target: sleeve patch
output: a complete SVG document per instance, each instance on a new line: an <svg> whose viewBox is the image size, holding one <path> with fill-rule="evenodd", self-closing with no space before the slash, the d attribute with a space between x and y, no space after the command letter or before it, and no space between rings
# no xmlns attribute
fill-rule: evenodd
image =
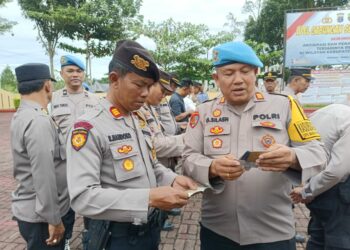
<svg viewBox="0 0 350 250"><path fill-rule="evenodd" d="M88 137L89 131L85 129L76 129L72 131L71 144L73 148L77 151L78 151L86 144Z"/></svg>
<svg viewBox="0 0 350 250"><path fill-rule="evenodd" d="M199 120L199 112L193 112L195 113L191 113L193 114L191 115L189 123L191 128L197 127L195 126L198 124Z"/></svg>

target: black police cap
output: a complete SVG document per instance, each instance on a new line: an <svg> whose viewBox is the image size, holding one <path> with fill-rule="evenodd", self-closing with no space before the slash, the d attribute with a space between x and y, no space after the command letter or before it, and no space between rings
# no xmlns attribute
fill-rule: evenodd
<svg viewBox="0 0 350 250"><path fill-rule="evenodd" d="M27 63L29 64L24 64L16 68L15 69L16 76L18 83L23 84L34 84L38 82L38 81L49 80L49 79L55 82L57 81L55 79L51 77L49 68L46 64L36 63Z"/></svg>
<svg viewBox="0 0 350 250"><path fill-rule="evenodd" d="M277 77L277 73L272 71L267 71L269 72L264 73L264 80L271 79L275 80Z"/></svg>
<svg viewBox="0 0 350 250"><path fill-rule="evenodd" d="M314 79L311 75L311 68L292 68L291 71L291 76L301 76L307 79L308 80L310 80Z"/></svg>
<svg viewBox="0 0 350 250"><path fill-rule="evenodd" d="M115 60L123 66L140 76L153 79L156 83L159 79L159 71L157 66L149 52L146 49L136 42L131 40L123 40L118 42L113 56L113 60Z"/></svg>
<svg viewBox="0 0 350 250"><path fill-rule="evenodd" d="M171 80L171 75L164 71L163 70L159 70L160 77L159 82L165 89L171 92L173 92L174 91L171 86L170 84Z"/></svg>

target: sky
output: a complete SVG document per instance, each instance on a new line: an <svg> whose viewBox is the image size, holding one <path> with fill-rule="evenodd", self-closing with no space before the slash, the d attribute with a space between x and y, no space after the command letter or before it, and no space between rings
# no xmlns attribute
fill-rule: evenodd
<svg viewBox="0 0 350 250"><path fill-rule="evenodd" d="M144 0L139 13L144 16L144 22L151 21L159 23L171 17L178 22L190 22L196 24L204 24L208 26L211 32L215 33L224 29L227 13L232 12L241 21L247 17L241 13L245 0L150 0ZM49 64L49 59L41 45L37 40L37 32L34 28L34 23L28 19L24 18L16 0L13 0L0 9L0 16L9 20L18 22L13 28L11 33L6 33L0 36L0 73L8 64L14 71L14 68L24 63L37 62ZM93 58L92 63L92 77L97 79L102 77L106 74L110 57ZM59 62L60 56L69 53L57 48L54 60L56 75L59 75L58 71L60 66ZM148 49L155 49L155 44L150 38L141 37L137 41ZM84 55L77 54L75 55L84 61ZM70 40L62 40L70 43Z"/></svg>

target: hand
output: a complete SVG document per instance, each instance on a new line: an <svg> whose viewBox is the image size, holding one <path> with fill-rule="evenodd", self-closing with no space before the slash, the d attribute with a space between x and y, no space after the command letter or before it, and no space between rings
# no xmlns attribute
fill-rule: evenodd
<svg viewBox="0 0 350 250"><path fill-rule="evenodd" d="M159 208L163 210L170 210L174 208L178 208L182 207L187 204L189 198L187 192L168 186L165 186L161 187L153 188L150 190L149 199L149 206L152 207Z"/></svg>
<svg viewBox="0 0 350 250"><path fill-rule="evenodd" d="M291 199L294 204L302 203L306 204L311 202L312 200L312 198L303 199L302 197L302 193L303 187L298 187L294 188L290 194Z"/></svg>
<svg viewBox="0 0 350 250"><path fill-rule="evenodd" d="M267 171L272 171L281 172L285 171L292 165L296 164L297 160L295 152L289 147L285 145L277 144L273 144L266 152L266 153L261 154L256 162L257 164L262 170Z"/></svg>
<svg viewBox="0 0 350 250"><path fill-rule="evenodd" d="M210 177L213 177L218 176L225 180L229 180L230 181L234 180L238 178L243 174L244 170L244 169L240 164L240 162L236 160L234 156L230 155L226 155L226 156L219 158L213 160L209 170Z"/></svg>
<svg viewBox="0 0 350 250"><path fill-rule="evenodd" d="M193 190L197 189L198 186L196 182L190 178L185 176L180 175L178 176L177 176L172 184L172 187L176 189L184 191L187 190Z"/></svg>
<svg viewBox="0 0 350 250"><path fill-rule="evenodd" d="M57 225L53 225L49 224L48 227L49 237L46 241L47 245L50 246L56 245L62 240L64 236L65 228L62 222L61 223Z"/></svg>

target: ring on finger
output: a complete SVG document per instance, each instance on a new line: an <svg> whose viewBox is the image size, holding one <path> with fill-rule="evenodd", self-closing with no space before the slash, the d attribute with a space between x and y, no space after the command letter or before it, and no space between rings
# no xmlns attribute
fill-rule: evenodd
<svg viewBox="0 0 350 250"><path fill-rule="evenodd" d="M55 245L57 243L57 239L54 239L53 242Z"/></svg>
<svg viewBox="0 0 350 250"><path fill-rule="evenodd" d="M227 178L230 178L230 173L227 173Z"/></svg>

